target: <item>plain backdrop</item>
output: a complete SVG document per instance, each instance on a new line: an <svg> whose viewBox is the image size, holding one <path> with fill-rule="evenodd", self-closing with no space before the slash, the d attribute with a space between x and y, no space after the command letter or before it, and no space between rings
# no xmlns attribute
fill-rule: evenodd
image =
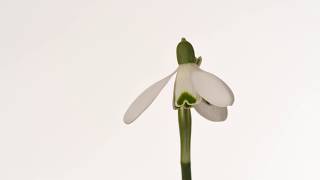
<svg viewBox="0 0 320 180"><path fill-rule="evenodd" d="M320 90L320 0L220 0L208 1L138 0L134 1L112 0L60 0L56 1L42 0L0 0L0 180L11 180L175 180L180 179L179 148L179 136L177 114L172 108L173 79L167 85L153 104L132 124L128 126L122 122L123 114L134 99L148 86L172 72L177 66L175 48L181 37L186 37L195 47L196 55L203 57L202 68L220 77L233 89L236 99L234 105L230 107L228 121L217 123L207 121L193 111L192 148L192 171L194 180L304 180L320 180L319 168L320 164L320 117L319 112Z"/></svg>

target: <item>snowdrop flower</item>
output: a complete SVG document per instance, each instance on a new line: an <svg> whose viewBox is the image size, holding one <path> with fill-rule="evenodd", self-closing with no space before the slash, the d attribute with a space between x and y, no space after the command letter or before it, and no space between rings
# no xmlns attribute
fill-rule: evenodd
<svg viewBox="0 0 320 180"><path fill-rule="evenodd" d="M152 103L173 75L177 73L174 87L173 100L173 108L178 110L178 116L180 133L181 155L181 160L182 180L191 180L190 150L191 134L191 113L190 108L194 108L201 116L211 121L224 121L227 117L227 107L233 104L234 100L234 96L230 88L220 79L216 76L199 68L202 60L201 57L196 58L192 45L183 37L181 41L178 45L176 50L179 67L174 72L152 85L136 98L125 113L123 120L126 124L130 124L140 116Z"/></svg>
<svg viewBox="0 0 320 180"><path fill-rule="evenodd" d="M224 121L227 117L227 107L233 104L234 100L234 96L230 88L220 79L216 76L199 68L202 60L201 57L197 58L196 59L192 45L183 37L177 48L177 58L179 66L175 71L166 77L155 83L148 88L141 94L135 100L128 109L124 116L124 123L129 124L135 120L148 108L171 78L177 72L174 89L173 108L177 109L181 107L188 108L194 107L197 112L206 119L213 121Z"/></svg>

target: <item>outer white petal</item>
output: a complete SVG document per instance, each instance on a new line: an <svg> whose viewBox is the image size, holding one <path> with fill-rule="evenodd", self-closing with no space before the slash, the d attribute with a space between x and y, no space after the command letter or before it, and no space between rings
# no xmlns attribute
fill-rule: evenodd
<svg viewBox="0 0 320 180"><path fill-rule="evenodd" d="M230 88L220 79L216 76L212 74L199 69L198 71L194 71L192 74L192 83L197 92L198 93L211 104L221 107L225 107L233 104L234 100L234 96Z"/></svg>
<svg viewBox="0 0 320 180"><path fill-rule="evenodd" d="M175 71L169 75L161 80L155 83L149 87L135 99L135 100L130 106L126 112L124 116L123 120L126 124L130 124L131 123L139 117L141 113L145 111L152 103L159 94L164 87L168 82L172 76L177 72Z"/></svg>
<svg viewBox="0 0 320 180"><path fill-rule="evenodd" d="M228 114L227 107L220 107L213 105L210 104L203 100L200 103L194 106L195 110L202 116L207 119L211 121L216 121L216 122L220 121L224 121L227 117Z"/></svg>
<svg viewBox="0 0 320 180"><path fill-rule="evenodd" d="M174 93L174 105L175 107L179 107L178 100L180 97L182 95L186 93L194 98L196 101L193 103L187 101L183 101L183 104L186 104L185 103L190 106L194 106L193 105L198 103L201 99L201 98L194 88L193 87L191 80L191 76L194 71L198 71L199 68L198 68L197 64L193 63L187 63L189 64L185 64L179 65L175 82Z"/></svg>

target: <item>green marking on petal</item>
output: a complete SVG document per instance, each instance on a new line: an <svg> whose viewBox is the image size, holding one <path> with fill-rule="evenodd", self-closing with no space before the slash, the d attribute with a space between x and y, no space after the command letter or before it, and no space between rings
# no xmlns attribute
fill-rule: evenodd
<svg viewBox="0 0 320 180"><path fill-rule="evenodd" d="M180 107L181 106L183 106L187 108L193 107L191 106L196 103L196 98L189 93L187 92L182 92L177 101L177 105Z"/></svg>

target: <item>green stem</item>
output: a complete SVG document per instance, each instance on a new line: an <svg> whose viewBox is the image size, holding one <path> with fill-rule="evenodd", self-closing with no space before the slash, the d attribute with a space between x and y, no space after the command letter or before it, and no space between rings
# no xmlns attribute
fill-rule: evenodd
<svg viewBox="0 0 320 180"><path fill-rule="evenodd" d="M182 180L191 180L191 171L190 156L190 152L191 132L191 112L189 108L184 108L182 107L178 109L179 128L180 132L181 157L181 166L182 176Z"/></svg>

